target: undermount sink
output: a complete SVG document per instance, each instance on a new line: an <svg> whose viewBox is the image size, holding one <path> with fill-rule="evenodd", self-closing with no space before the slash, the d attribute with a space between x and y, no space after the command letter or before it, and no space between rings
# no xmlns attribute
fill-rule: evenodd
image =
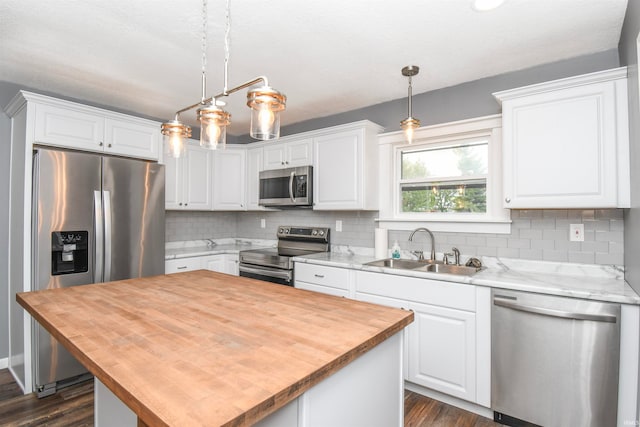
<svg viewBox="0 0 640 427"><path fill-rule="evenodd" d="M439 261L429 260L419 260L397 259L390 258L373 261L363 265L398 269L420 271L445 274L463 275L468 276L475 274L479 269L472 267L463 266L448 264L444 264Z"/></svg>
<svg viewBox="0 0 640 427"><path fill-rule="evenodd" d="M464 266L460 265L442 264L429 264L431 265L426 265L421 268L414 270L424 270L430 272L451 274L460 275L467 275L467 276L475 274L479 269L472 267Z"/></svg>
<svg viewBox="0 0 640 427"><path fill-rule="evenodd" d="M373 261L365 264L371 266L392 268L399 269L409 269L409 270L418 268L425 267L425 263L416 260L398 259L388 258L390 259L385 259Z"/></svg>

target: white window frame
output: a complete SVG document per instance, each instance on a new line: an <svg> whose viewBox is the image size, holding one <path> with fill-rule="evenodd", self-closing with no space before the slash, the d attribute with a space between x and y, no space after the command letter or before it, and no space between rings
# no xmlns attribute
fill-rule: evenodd
<svg viewBox="0 0 640 427"><path fill-rule="evenodd" d="M511 232L510 212L502 207L502 162L501 115L490 116L418 128L415 132L413 144L406 144L403 132L394 132L379 135L380 163L380 210L379 227L397 230L411 230L419 226L425 226L433 231L507 234ZM400 211L401 205L400 183L401 175L401 155L403 150L409 149L454 146L467 141L480 139L488 140L487 209L485 213L417 213Z"/></svg>

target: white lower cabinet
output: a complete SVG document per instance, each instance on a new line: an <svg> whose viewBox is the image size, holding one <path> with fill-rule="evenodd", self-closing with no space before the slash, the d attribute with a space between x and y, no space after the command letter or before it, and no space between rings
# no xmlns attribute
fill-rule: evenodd
<svg viewBox="0 0 640 427"><path fill-rule="evenodd" d="M165 262L165 274L169 274L190 271L201 269L202 267L201 257L192 257L188 258L183 258L167 260Z"/></svg>
<svg viewBox="0 0 640 427"><path fill-rule="evenodd" d="M476 355L476 332L475 313L430 305L410 302L409 307L414 313L414 322L409 330L409 358L407 380L420 385L469 401L476 401L476 369L475 365Z"/></svg>
<svg viewBox="0 0 640 427"><path fill-rule="evenodd" d="M203 268L210 270L237 276L239 276L238 255L232 254L224 254L220 255L216 255L204 257L206 259Z"/></svg>
<svg viewBox="0 0 640 427"><path fill-rule="evenodd" d="M486 407L490 407L490 288L429 279L403 276L302 263L295 263L295 287L392 307L412 310L415 316L414 322L405 329L404 374L405 380L416 385Z"/></svg>
<svg viewBox="0 0 640 427"><path fill-rule="evenodd" d="M351 297L350 286L350 270L342 268L323 266L301 263L295 263L294 279L296 288L304 289L318 292L336 296L347 297Z"/></svg>
<svg viewBox="0 0 640 427"><path fill-rule="evenodd" d="M200 256L165 260L165 274L170 274L201 269L205 269L237 276L239 275L238 266L238 254L215 254L217 255Z"/></svg>

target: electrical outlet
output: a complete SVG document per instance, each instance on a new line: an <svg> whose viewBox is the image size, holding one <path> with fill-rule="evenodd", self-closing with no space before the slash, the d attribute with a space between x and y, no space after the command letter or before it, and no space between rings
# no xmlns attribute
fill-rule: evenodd
<svg viewBox="0 0 640 427"><path fill-rule="evenodd" d="M580 242L584 241L584 224L570 224L570 241L573 241Z"/></svg>
<svg viewBox="0 0 640 427"><path fill-rule="evenodd" d="M260 221L260 225L262 229L263 227L263 229L266 228L266 221L263 217Z"/></svg>
<svg viewBox="0 0 640 427"><path fill-rule="evenodd" d="M336 232L342 232L342 221L340 220L336 220L336 228L335 226Z"/></svg>

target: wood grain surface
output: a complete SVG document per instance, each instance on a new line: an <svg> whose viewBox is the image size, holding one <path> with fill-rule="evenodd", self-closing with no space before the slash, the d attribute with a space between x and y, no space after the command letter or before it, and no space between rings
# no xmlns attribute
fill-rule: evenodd
<svg viewBox="0 0 640 427"><path fill-rule="evenodd" d="M99 379L137 414L142 426L239 426L250 425L281 407L413 321L414 313L209 271L201 270L170 275L17 294L17 301Z"/></svg>

